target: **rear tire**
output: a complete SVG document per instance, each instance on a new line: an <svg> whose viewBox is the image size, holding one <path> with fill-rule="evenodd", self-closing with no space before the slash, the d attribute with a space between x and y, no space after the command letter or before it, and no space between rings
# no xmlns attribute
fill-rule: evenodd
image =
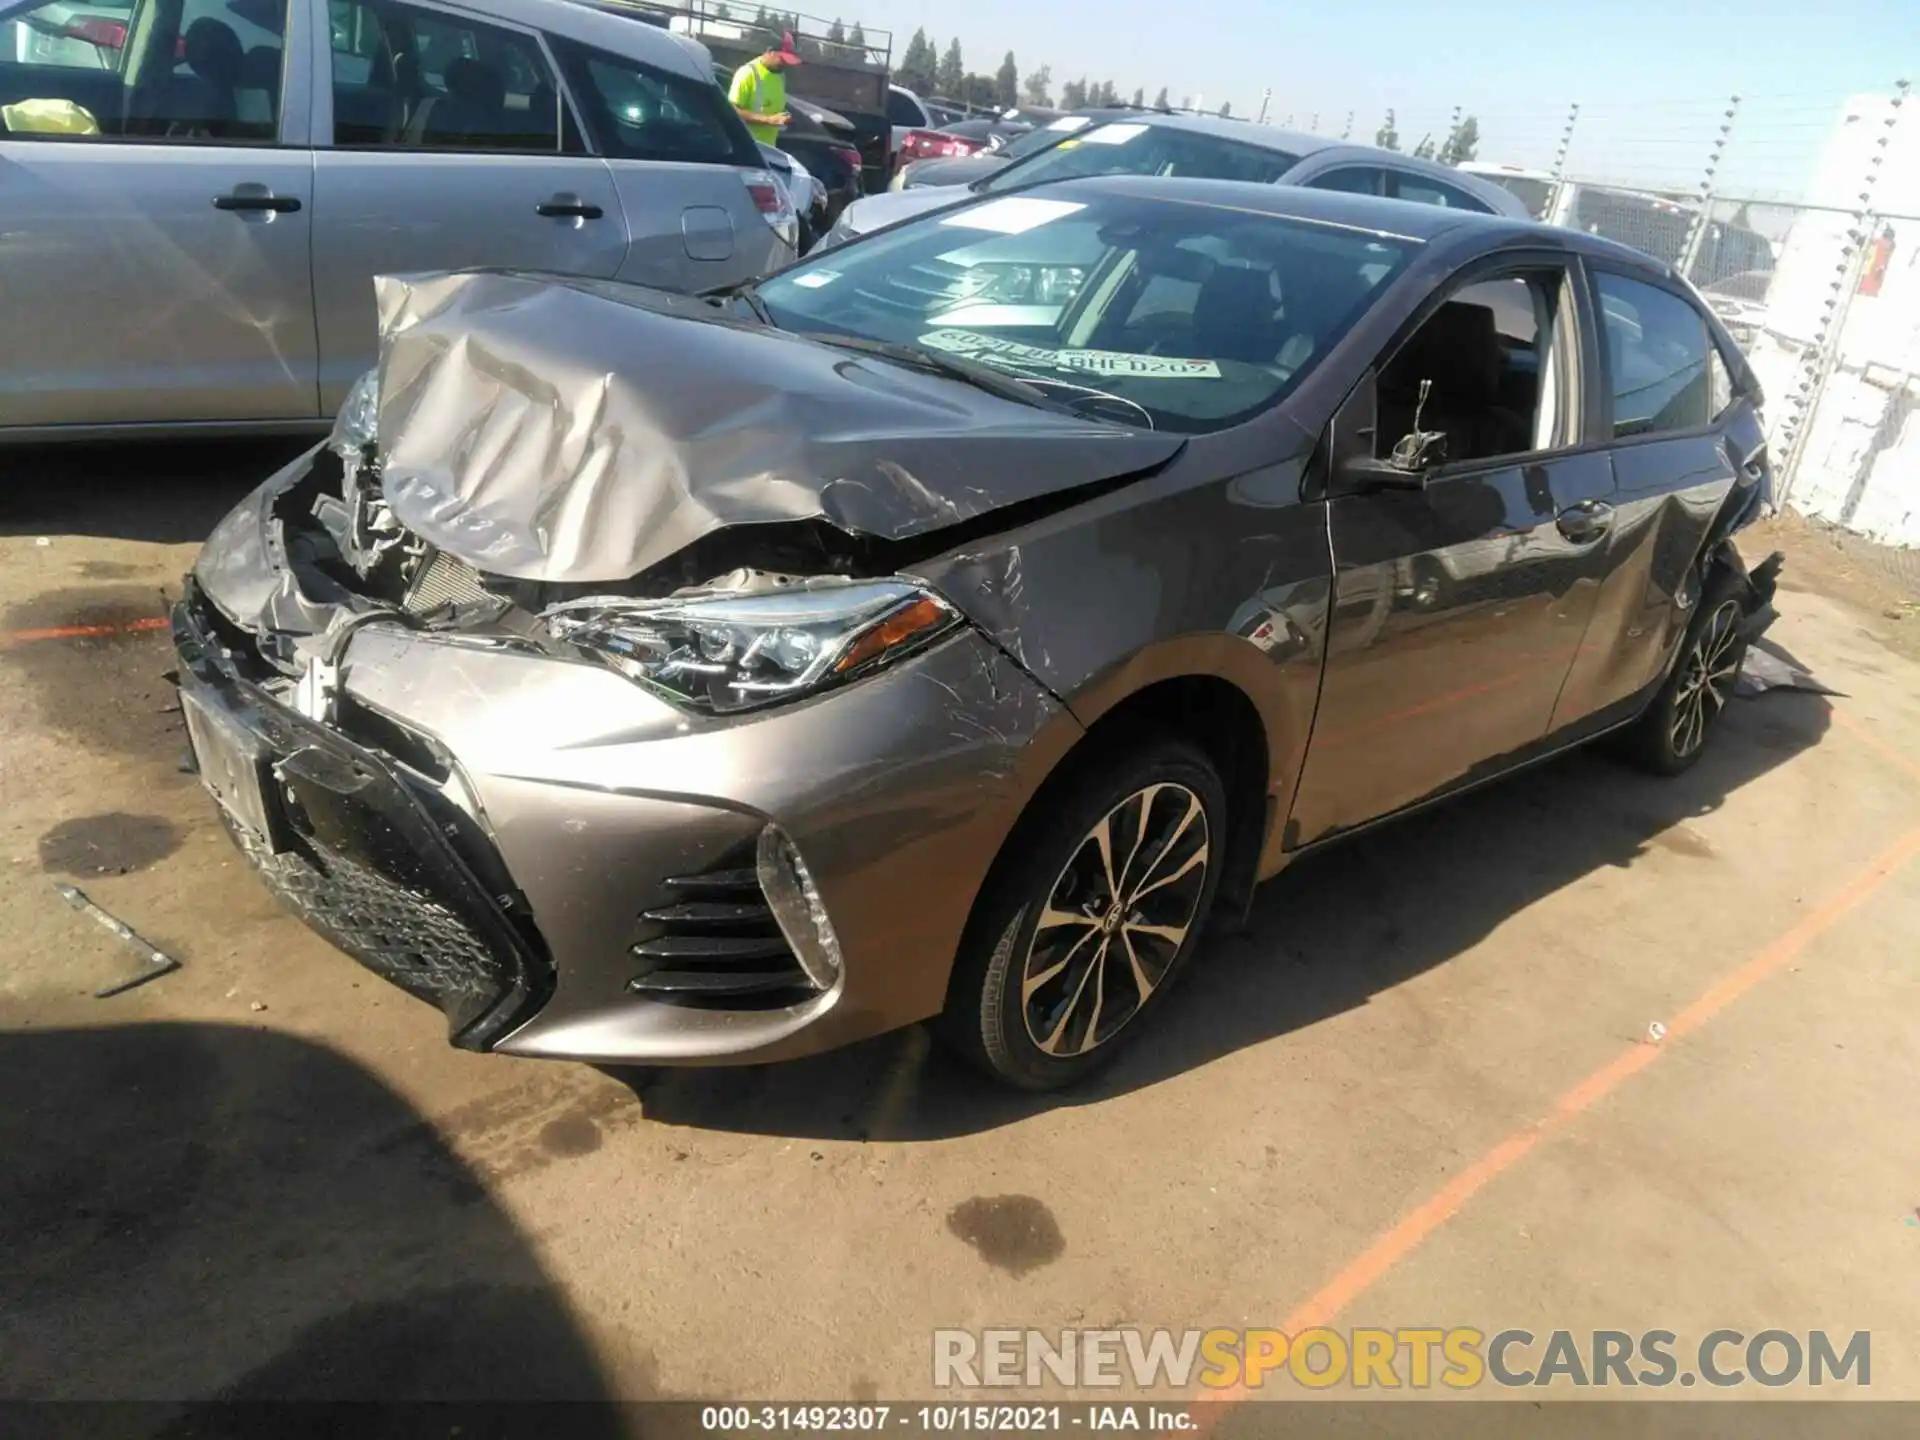
<svg viewBox="0 0 1920 1440"><path fill-rule="evenodd" d="M997 1079L1029 1091L1053 1090L1076 1083L1114 1058L1162 1001L1199 943L1224 868L1228 818L1223 786L1211 761L1194 746L1169 738L1148 738L1085 763L1062 787L1043 792L1003 853L969 923L937 1032L953 1049Z"/></svg>
<svg viewBox="0 0 1920 1440"><path fill-rule="evenodd" d="M1706 587L1672 672L1643 714L1619 735L1613 747L1623 760L1659 776L1678 776L1697 763L1734 692L1747 647L1742 580L1730 571L1717 568Z"/></svg>

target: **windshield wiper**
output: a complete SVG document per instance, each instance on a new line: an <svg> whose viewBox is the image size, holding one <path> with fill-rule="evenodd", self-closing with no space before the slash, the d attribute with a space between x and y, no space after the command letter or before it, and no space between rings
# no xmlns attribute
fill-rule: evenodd
<svg viewBox="0 0 1920 1440"><path fill-rule="evenodd" d="M758 293L756 281L749 280L698 292L698 298L718 302L737 299L744 304L757 321L770 328L779 328L770 310Z"/></svg>
<svg viewBox="0 0 1920 1440"><path fill-rule="evenodd" d="M1001 398L1034 407L1068 413L1065 408L1049 398L1036 386L1007 375L984 364L940 351L864 337L827 332L807 332L804 337L826 345L874 355L900 364L960 380Z"/></svg>

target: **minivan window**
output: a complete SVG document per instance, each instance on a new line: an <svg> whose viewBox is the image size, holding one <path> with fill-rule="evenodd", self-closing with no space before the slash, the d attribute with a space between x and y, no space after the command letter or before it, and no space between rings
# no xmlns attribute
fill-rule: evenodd
<svg viewBox="0 0 1920 1440"><path fill-rule="evenodd" d="M726 94L715 86L557 37L552 39L575 96L602 151L612 157L637 160L761 167L765 162Z"/></svg>
<svg viewBox="0 0 1920 1440"><path fill-rule="evenodd" d="M1320 362L1405 264L1415 244L1322 224L1136 197L1083 196L1070 187L1039 194L1001 197L926 217L783 272L757 287L765 312L784 330L885 342L964 358L1035 385L1047 398L1103 420L1186 433L1214 431L1243 421L1281 400Z"/></svg>
<svg viewBox="0 0 1920 1440"><path fill-rule="evenodd" d="M149 3L103 3L80 7L70 1L7 6L0 0L0 132L12 138L75 142L117 139L193 144L271 143L279 134L286 0L186 0L169 8Z"/></svg>
<svg viewBox="0 0 1920 1440"><path fill-rule="evenodd" d="M477 22L466 17L379 0L334 0L329 4L335 117L333 143L340 147L485 152L558 152L561 148L558 87L537 41L530 35Z"/></svg>
<svg viewBox="0 0 1920 1440"><path fill-rule="evenodd" d="M1613 273L1600 272L1595 279L1601 298L1614 412L1614 434L1620 438L1704 427L1713 417L1709 363L1712 349L1705 320L1691 303L1672 293Z"/></svg>
<svg viewBox="0 0 1920 1440"><path fill-rule="evenodd" d="M1272 183L1299 163L1296 155L1200 133L1141 122L1104 124L1074 135L1024 161L1009 166L973 187L980 193L997 193L1044 182L1116 174L1214 179Z"/></svg>

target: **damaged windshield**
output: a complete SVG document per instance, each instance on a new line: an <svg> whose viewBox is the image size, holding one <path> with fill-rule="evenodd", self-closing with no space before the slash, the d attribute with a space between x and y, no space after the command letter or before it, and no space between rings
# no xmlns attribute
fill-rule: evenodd
<svg viewBox="0 0 1920 1440"><path fill-rule="evenodd" d="M1341 227L1177 201L1056 194L1002 197L907 225L783 273L757 287L756 309L779 328L826 337L850 337L964 360L1024 383L1055 404L1131 426L1191 433L1226 428L1278 402L1338 341L1403 265L1414 242Z"/></svg>

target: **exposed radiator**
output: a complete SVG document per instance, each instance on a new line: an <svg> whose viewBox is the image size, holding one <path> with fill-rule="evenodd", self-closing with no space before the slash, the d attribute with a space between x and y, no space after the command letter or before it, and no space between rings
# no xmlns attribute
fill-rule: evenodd
<svg viewBox="0 0 1920 1440"><path fill-rule="evenodd" d="M423 615L447 605L484 602L491 598L482 583L479 572L462 560L435 550L420 568L410 586L404 600L404 608L412 614Z"/></svg>

